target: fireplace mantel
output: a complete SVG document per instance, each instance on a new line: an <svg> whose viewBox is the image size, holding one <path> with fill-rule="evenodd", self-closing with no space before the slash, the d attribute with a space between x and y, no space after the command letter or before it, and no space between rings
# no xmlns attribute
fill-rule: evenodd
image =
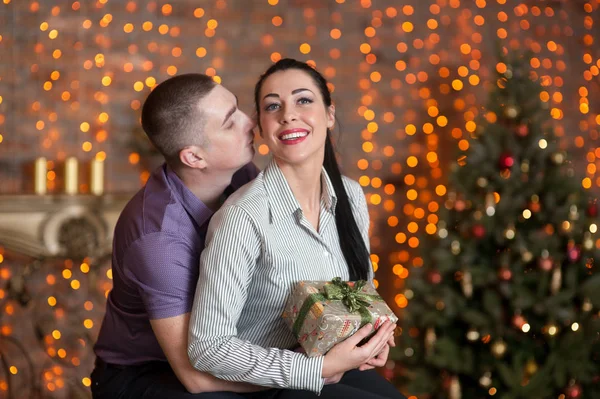
<svg viewBox="0 0 600 399"><path fill-rule="evenodd" d="M0 195L0 245L12 251L37 258L58 256L80 258L88 256L95 257L111 251L113 230L120 213L132 194L123 194L113 195L109 194L100 196L84 195Z"/></svg>

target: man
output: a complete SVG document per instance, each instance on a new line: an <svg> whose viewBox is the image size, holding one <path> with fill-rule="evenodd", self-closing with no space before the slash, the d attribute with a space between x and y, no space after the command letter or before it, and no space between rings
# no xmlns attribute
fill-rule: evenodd
<svg viewBox="0 0 600 399"><path fill-rule="evenodd" d="M237 99L233 94L206 75L187 74L171 78L157 86L145 101L142 112L142 125L148 137L165 158L165 164L153 173L145 185L130 201L124 209L115 228L112 265L114 287L108 297L105 317L94 349L97 356L96 366L92 374L92 392L94 398L185 398L201 392L202 399L241 398L235 392L255 391L259 388L249 385L223 381L193 369L187 355L187 340L189 317L198 275L199 259L210 217L227 195L255 177L258 171L251 162L254 154L253 141L253 121L237 107Z"/></svg>

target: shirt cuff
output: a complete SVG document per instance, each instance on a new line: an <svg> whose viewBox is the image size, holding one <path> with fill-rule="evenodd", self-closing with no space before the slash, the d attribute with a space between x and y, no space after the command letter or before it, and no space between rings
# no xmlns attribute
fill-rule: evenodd
<svg viewBox="0 0 600 399"><path fill-rule="evenodd" d="M310 390L318 394L319 396L324 384L324 380L322 377L322 371L324 359L324 356L318 356L310 358L304 354L298 353L294 353L291 366L290 375L290 388L295 389Z"/></svg>

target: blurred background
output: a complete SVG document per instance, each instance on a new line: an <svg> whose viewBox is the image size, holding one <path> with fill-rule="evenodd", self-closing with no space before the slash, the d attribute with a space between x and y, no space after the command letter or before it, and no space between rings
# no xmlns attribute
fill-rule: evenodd
<svg viewBox="0 0 600 399"><path fill-rule="evenodd" d="M0 0L0 397L88 398L93 359L92 346L100 326L106 294L111 288L110 239L119 210L161 161L145 137L139 123L141 104L154 86L173 75L190 72L207 73L238 96L242 110L253 114L252 91L259 76L271 63L285 56L310 62L329 80L340 128L336 141L344 173L361 182L370 207L372 259L380 292L400 317L408 304L403 288L413 269L424 265L419 249L423 235L437 233L438 214L448 190L449 164L456 161L459 151L466 151L497 76L507 66L498 59L502 49L533 52L528 68L543 86L538 98L548 110L560 149L568 152L580 186L594 196L600 186L598 171L600 115L600 0L165 0L158 1L124 0ZM269 158L268 149L257 136L255 162L262 168ZM383 373L393 379L397 366L392 359Z"/></svg>

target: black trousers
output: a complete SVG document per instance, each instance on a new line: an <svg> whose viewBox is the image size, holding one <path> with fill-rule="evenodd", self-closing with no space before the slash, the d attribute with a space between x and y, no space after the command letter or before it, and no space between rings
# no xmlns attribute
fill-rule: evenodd
<svg viewBox="0 0 600 399"><path fill-rule="evenodd" d="M275 389L251 393L238 394L230 392L219 392L195 394L190 394L179 381L167 362L150 362L137 366L120 366L108 365L102 362L97 362L91 376L92 383L91 388L93 399L125 399L129 398L160 399L305 399L313 398L326 399L342 398L347 399L406 399L395 387L373 370L363 372L355 370L346 373L338 384L327 385L322 389L320 397L310 391Z"/></svg>

